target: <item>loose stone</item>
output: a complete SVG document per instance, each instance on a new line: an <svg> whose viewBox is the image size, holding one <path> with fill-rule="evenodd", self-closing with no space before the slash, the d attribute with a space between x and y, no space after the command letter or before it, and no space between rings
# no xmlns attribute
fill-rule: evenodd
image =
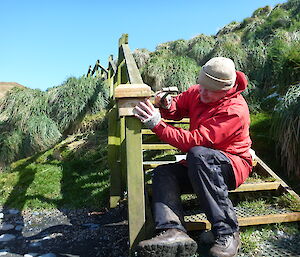
<svg viewBox="0 0 300 257"><path fill-rule="evenodd" d="M25 254L24 257L34 257L38 256L38 253L27 253L29 254Z"/></svg>
<svg viewBox="0 0 300 257"><path fill-rule="evenodd" d="M42 244L39 242L33 242L28 245L31 247L40 247Z"/></svg>
<svg viewBox="0 0 300 257"><path fill-rule="evenodd" d="M14 228L14 225L10 224L4 224L0 225L0 230L5 231L10 230Z"/></svg>
<svg viewBox="0 0 300 257"><path fill-rule="evenodd" d="M87 227L92 230L95 230L99 228L99 225L98 224L90 223L85 223L87 224L82 224L82 226Z"/></svg>
<svg viewBox="0 0 300 257"><path fill-rule="evenodd" d="M8 210L8 213L12 215L16 215L19 214L19 210L15 209L12 209Z"/></svg>
<svg viewBox="0 0 300 257"><path fill-rule="evenodd" d="M16 236L15 236L11 234L4 234L0 236L0 242L4 242L9 241L15 239Z"/></svg>
<svg viewBox="0 0 300 257"><path fill-rule="evenodd" d="M17 225L15 228L16 231L20 231L25 227L21 225Z"/></svg>

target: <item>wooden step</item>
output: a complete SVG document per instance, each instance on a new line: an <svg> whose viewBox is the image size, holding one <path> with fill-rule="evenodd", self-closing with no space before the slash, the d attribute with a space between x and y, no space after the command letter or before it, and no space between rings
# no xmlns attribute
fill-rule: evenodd
<svg viewBox="0 0 300 257"><path fill-rule="evenodd" d="M147 129L142 129L141 131L142 135L155 135L154 131L153 133L152 130L148 129Z"/></svg>
<svg viewBox="0 0 300 257"><path fill-rule="evenodd" d="M272 182L265 182L251 183L247 183L240 185L237 189L228 191L231 193L251 192L262 191L266 191L279 190L277 189L281 186L280 182L276 181ZM152 191L151 184L147 184L148 190L148 191L151 195Z"/></svg>
<svg viewBox="0 0 300 257"><path fill-rule="evenodd" d="M260 191L277 190L280 186L281 185L279 181L276 181L272 182L267 182L249 183L245 183L239 186L237 189L229 191L230 192L243 192Z"/></svg>
<svg viewBox="0 0 300 257"><path fill-rule="evenodd" d="M190 123L190 119L188 118L183 118L183 119L176 121L175 120L161 119L167 123L174 124L174 123L179 124L188 124Z"/></svg>
<svg viewBox="0 0 300 257"><path fill-rule="evenodd" d="M168 144L142 144L142 150L170 150L177 149L177 148L172 146Z"/></svg>
<svg viewBox="0 0 300 257"><path fill-rule="evenodd" d="M168 160L164 161L143 161L143 164L144 170L152 169L157 167L157 166L171 163L175 163L177 161L173 160L175 161Z"/></svg>
<svg viewBox="0 0 300 257"><path fill-rule="evenodd" d="M162 120L169 124L189 124L190 121L189 118L185 118L179 121L169 120L164 119ZM142 135L153 135L156 134L149 129L142 129L142 132L141 130Z"/></svg>
<svg viewBox="0 0 300 257"><path fill-rule="evenodd" d="M300 221L300 212L295 212L282 210L278 210L274 213L262 215L251 215L250 211L249 216L242 213L237 209L235 207L237 214L238 218L239 226L248 226L255 225L268 224L286 222L293 222ZM207 230L211 229L211 225L209 221L208 221L203 213L199 214L185 215L184 219L185 219L187 230L191 231L192 230L203 230L203 229Z"/></svg>

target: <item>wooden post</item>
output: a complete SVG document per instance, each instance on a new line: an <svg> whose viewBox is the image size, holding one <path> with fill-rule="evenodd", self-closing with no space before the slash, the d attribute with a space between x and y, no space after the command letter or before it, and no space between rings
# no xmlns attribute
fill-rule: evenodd
<svg viewBox="0 0 300 257"><path fill-rule="evenodd" d="M125 126L126 121L124 116L122 116L118 119L120 119L120 125L119 123L120 131L120 150L119 148L120 164L119 174L121 190L124 192L126 189L127 178L126 175L127 169L126 146L126 124Z"/></svg>
<svg viewBox="0 0 300 257"><path fill-rule="evenodd" d="M90 77L90 75L92 71L91 64L88 69L88 71L86 75L86 77Z"/></svg>
<svg viewBox="0 0 300 257"><path fill-rule="evenodd" d="M128 34L122 34L121 38L119 40L119 47L123 44L128 44Z"/></svg>
<svg viewBox="0 0 300 257"><path fill-rule="evenodd" d="M116 87L114 96L117 99L120 117L125 117L125 126L126 128L125 133L126 157L127 179L128 205L129 236L130 250L130 255L133 256L134 250L137 243L145 238L146 234L145 226L146 220L145 208L144 185L143 159L142 156L142 144L141 123L138 119L134 117L133 110L134 106L140 101L151 96L151 88L144 84L121 84Z"/></svg>
<svg viewBox="0 0 300 257"><path fill-rule="evenodd" d="M110 171L110 208L114 208L117 207L122 195L121 177L120 170L120 154L119 156L120 148L120 120L118 117L118 110L115 105L108 113L108 163Z"/></svg>
<svg viewBox="0 0 300 257"><path fill-rule="evenodd" d="M110 91L109 92L110 94L108 95L112 98L113 98L114 86L114 79L116 71L116 69L115 65L113 61L113 55L110 55L108 59L108 83Z"/></svg>
<svg viewBox="0 0 300 257"><path fill-rule="evenodd" d="M146 217L145 212L144 184L144 176L142 162L142 152L141 145L142 141L141 134L141 122L134 117L126 117L126 137L127 171L127 181L128 203L128 212L130 253L133 254L134 249L138 242L144 239L146 235L145 226Z"/></svg>
<svg viewBox="0 0 300 257"><path fill-rule="evenodd" d="M124 82L122 80L122 68L125 64L125 60L123 60L123 61L119 63L117 71L117 81L116 85L119 85L123 83L125 83L128 81Z"/></svg>

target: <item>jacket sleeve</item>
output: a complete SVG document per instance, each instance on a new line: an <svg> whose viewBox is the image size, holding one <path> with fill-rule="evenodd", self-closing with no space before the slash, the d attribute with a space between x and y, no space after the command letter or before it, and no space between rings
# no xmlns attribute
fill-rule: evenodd
<svg viewBox="0 0 300 257"><path fill-rule="evenodd" d="M184 92L175 97L172 98L172 102L170 107L171 108L167 109L160 108L160 112L162 117L166 119L179 120L180 120L185 117L188 117L189 101L188 102L190 92L188 90Z"/></svg>
<svg viewBox="0 0 300 257"><path fill-rule="evenodd" d="M174 127L162 121L156 126L152 130L161 140L179 149L184 152L188 152L192 147L197 146L203 146L213 148L217 145L219 150L223 144L229 145L234 139L239 134L240 134L244 126L241 121L240 117L236 114L221 113L207 120L202 124L200 124L198 128L191 131L188 131L181 128Z"/></svg>

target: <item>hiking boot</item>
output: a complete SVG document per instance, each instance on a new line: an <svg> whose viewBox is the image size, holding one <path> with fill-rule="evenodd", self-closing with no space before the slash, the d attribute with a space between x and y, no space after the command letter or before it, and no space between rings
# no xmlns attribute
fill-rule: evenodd
<svg viewBox="0 0 300 257"><path fill-rule="evenodd" d="M240 247L240 239L239 232L234 232L236 233L225 235L219 235L216 239L214 244L210 250L210 252L211 256L216 257L236 257L238 253L238 251Z"/></svg>
<svg viewBox="0 0 300 257"><path fill-rule="evenodd" d="M180 230L176 229L168 229L164 231L151 239L142 241L137 245L138 257L189 257L195 254L197 249L197 245L195 241L189 237L186 233Z"/></svg>

